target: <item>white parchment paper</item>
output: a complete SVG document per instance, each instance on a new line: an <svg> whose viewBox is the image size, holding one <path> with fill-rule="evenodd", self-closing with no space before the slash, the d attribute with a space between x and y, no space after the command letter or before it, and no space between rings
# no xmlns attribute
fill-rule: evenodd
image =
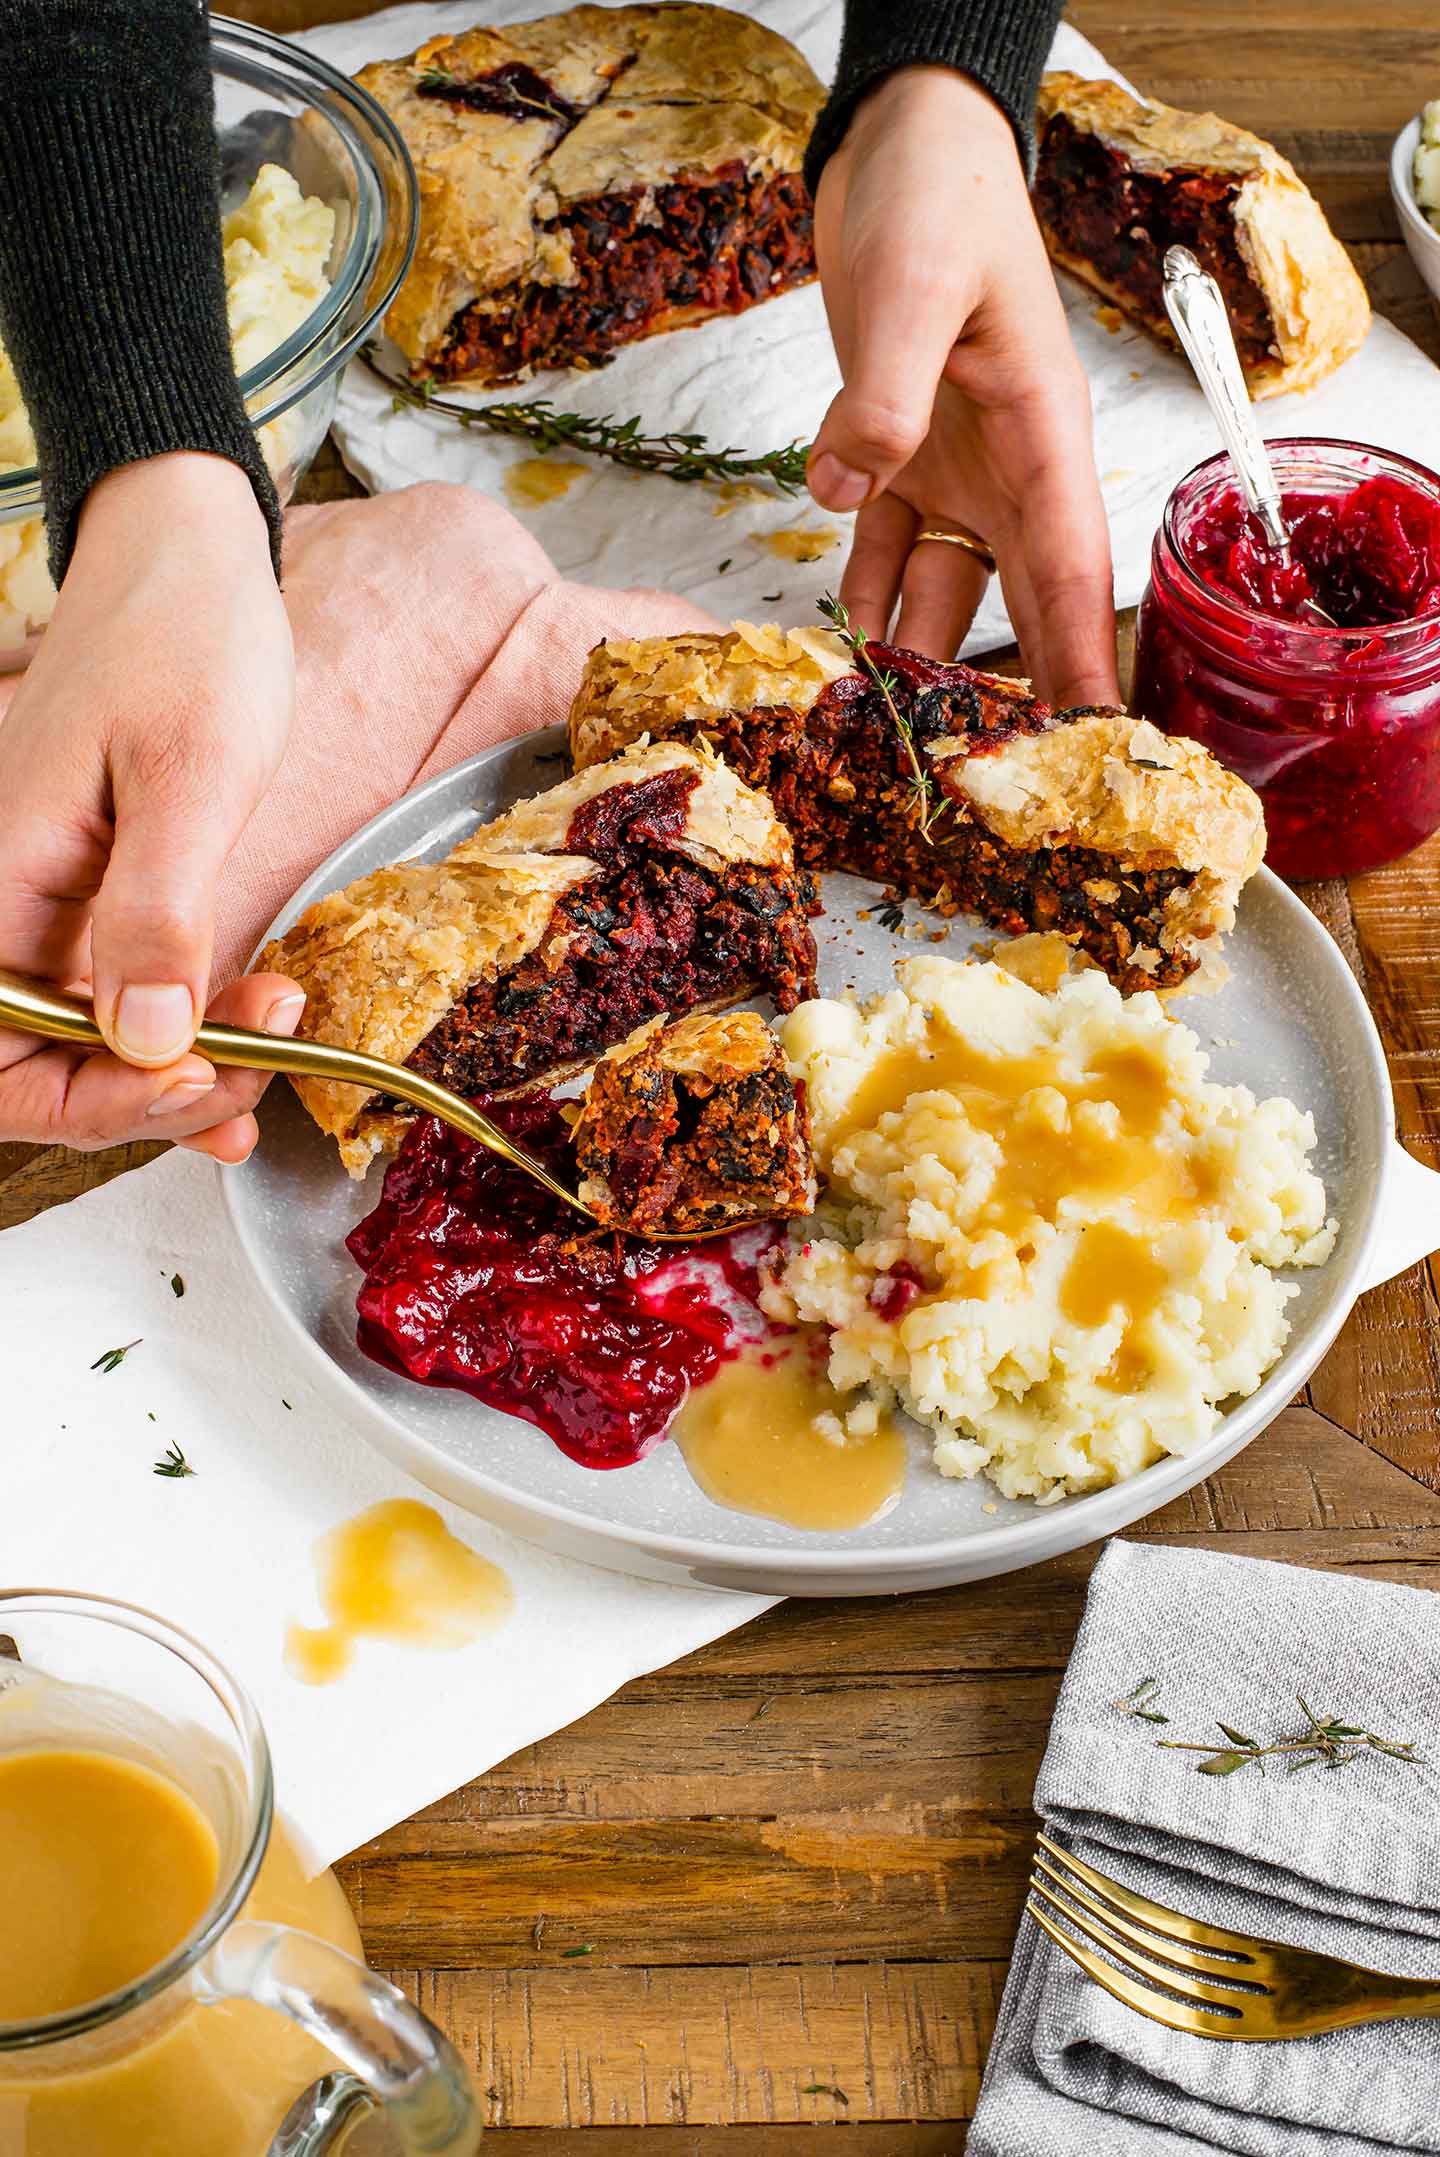
<svg viewBox="0 0 1440 2157"><path fill-rule="evenodd" d="M6 1390L0 1417L0 1587L67 1588L139 1603L196 1636L221 1657L257 1701L275 1756L278 1802L317 1865L325 1864L592 1707L634 1676L673 1660L768 1608L767 1598L644 1583L542 1552L435 1498L370 1448L330 1389L314 1386L245 1261L222 1209L214 1165L178 1151L0 1236L0 1362ZM361 1639L347 1674L327 1687L304 1684L285 1667L288 1622L320 1623L313 1549L317 1538L375 1503L401 1496L437 1507L454 1533L505 1570L514 1589L514 1613L501 1629L449 1653ZM157 1478L151 1468L175 1444L192 1464L190 1478ZM90 1367L107 1349L138 1343L111 1371Z"/></svg>

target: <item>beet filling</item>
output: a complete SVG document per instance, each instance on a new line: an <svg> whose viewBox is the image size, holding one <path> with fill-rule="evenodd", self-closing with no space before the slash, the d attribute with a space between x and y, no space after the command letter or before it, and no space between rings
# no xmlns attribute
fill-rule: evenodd
<svg viewBox="0 0 1440 2157"><path fill-rule="evenodd" d="M710 174L688 177L667 186L610 193L570 204L544 227L569 238L575 278L566 286L517 281L458 312L429 371L449 380L478 370L503 380L530 368L602 364L617 348L646 334L658 318L672 311L693 308L736 313L814 277L813 206L799 174L750 177L738 159Z"/></svg>
<svg viewBox="0 0 1440 2157"><path fill-rule="evenodd" d="M1095 134L1077 129L1065 114L1056 114L1046 123L1041 138L1033 197L1040 223L1061 253L1086 261L1109 287L1128 298L1149 320L1164 323L1163 257L1170 244L1187 245L1221 287L1243 365L1253 368L1272 351L1274 330L1270 312L1240 253L1232 214L1239 183L1231 176L1183 167L1160 173L1139 172Z"/></svg>
<svg viewBox="0 0 1440 2157"><path fill-rule="evenodd" d="M806 1210L796 1197L795 1155L808 1128L800 1096L782 1064L720 1081L663 1069L641 1057L635 1064L598 1066L577 1136L577 1159L584 1175L605 1181L614 1212L631 1231L695 1232L736 1219L763 1218Z"/></svg>
<svg viewBox="0 0 1440 2157"><path fill-rule="evenodd" d="M682 830L695 772L665 772L647 780L606 788L578 811L567 834L567 849L601 862L603 874L562 895L540 947L508 974L469 989L408 1059L409 1066L467 1096L512 1088L565 1065L591 1060L652 1016L683 1014L704 1004L767 991L783 1011L815 992L815 946L808 922L819 909L811 876L741 862L716 873L665 847Z"/></svg>

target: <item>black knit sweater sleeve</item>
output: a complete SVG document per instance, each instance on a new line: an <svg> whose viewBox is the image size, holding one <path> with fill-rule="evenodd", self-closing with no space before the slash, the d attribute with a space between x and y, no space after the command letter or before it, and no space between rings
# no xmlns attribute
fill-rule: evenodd
<svg viewBox="0 0 1440 2157"><path fill-rule="evenodd" d="M806 161L806 177L813 191L827 158L841 141L855 107L867 91L899 68L919 64L944 64L971 77L994 98L1013 123L1028 163L1032 152L1035 102L1045 59L1062 12L1063 0L845 0L843 41L835 83L815 128Z"/></svg>
<svg viewBox="0 0 1440 2157"><path fill-rule="evenodd" d="M192 449L220 453L246 470L267 517L278 568L280 517L275 491L239 394L230 351L219 225L219 178L206 14L199 0L0 0L0 323L35 430L56 581L68 562L84 495L107 471L166 451Z"/></svg>

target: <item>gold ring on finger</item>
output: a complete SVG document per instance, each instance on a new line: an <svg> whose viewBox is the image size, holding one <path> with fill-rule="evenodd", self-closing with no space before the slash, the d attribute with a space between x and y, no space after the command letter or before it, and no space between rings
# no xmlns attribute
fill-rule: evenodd
<svg viewBox="0 0 1440 2157"><path fill-rule="evenodd" d="M997 566L996 556L987 542L976 533L963 526L952 530L925 528L919 532L913 544L917 546L924 541L935 541L960 547L981 562L988 572L993 573Z"/></svg>

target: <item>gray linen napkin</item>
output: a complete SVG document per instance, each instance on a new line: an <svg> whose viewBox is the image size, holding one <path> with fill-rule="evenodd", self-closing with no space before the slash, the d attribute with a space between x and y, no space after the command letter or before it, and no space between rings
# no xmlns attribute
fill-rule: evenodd
<svg viewBox="0 0 1440 2157"><path fill-rule="evenodd" d="M1112 1542L1098 1562L1037 1785L1035 1805L1060 1842L1142 1895L1223 1926L1337 1955L1393 1974L1440 1978L1440 1595L1222 1554ZM1216 2043L1165 2029L1109 1997L1024 1918L968 2147L968 2157L1188 2157L1202 2151L1258 2157L1378 2157L1389 2151L1440 2153L1440 2022L1391 2023L1285 2043ZM1368 1757L1338 1771L1245 1768L1223 1778L1197 1774L1194 1755L1156 1749L1156 1737L1220 1740L1216 1718L1263 1740L1298 1726L1297 1691L1320 1713L1416 1744L1422 1764ZM1165 1728L1120 1713L1112 1704L1153 1674Z"/></svg>

